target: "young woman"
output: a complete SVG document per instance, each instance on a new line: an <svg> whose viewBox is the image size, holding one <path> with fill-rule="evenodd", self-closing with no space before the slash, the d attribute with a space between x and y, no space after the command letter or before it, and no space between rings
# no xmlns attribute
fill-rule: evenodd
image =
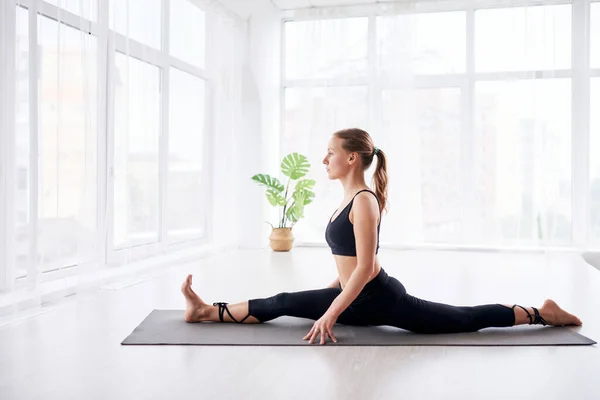
<svg viewBox="0 0 600 400"><path fill-rule="evenodd" d="M320 338L320 343L325 344L327 335L333 342L337 342L332 329L336 322L349 325L388 325L419 333L446 333L471 332L490 327L507 327L523 324L562 325L581 325L581 321L575 316L564 311L553 300L546 300L540 308L494 304L471 306L455 306L427 301L411 296L400 282L383 270L377 258L381 217L387 201L386 153L375 147L369 133L358 129L347 129L335 133L330 140L324 161L329 179L337 179L342 183L345 195L341 205L333 214L326 229L325 236L337 264L338 277L328 288L290 293L280 293L269 298L255 299L236 304L220 303L206 304L191 290L192 276L188 275L181 288L187 303L184 319L189 322L215 321L245 323L261 323L282 316L289 316L312 319L316 321L304 339L311 344ZM377 163L373 178L375 191L371 191L365 182L365 172L376 157Z"/></svg>

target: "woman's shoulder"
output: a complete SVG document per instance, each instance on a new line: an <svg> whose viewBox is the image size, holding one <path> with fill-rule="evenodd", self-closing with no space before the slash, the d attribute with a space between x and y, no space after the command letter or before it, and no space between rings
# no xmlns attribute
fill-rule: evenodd
<svg viewBox="0 0 600 400"><path fill-rule="evenodd" d="M363 214L371 215L378 217L379 215L379 201L375 193L369 189L367 189L355 195L354 202L353 211L357 211Z"/></svg>

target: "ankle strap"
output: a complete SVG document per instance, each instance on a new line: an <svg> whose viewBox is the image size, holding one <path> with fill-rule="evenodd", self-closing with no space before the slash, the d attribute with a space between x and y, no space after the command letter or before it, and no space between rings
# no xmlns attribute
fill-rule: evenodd
<svg viewBox="0 0 600 400"><path fill-rule="evenodd" d="M525 307L516 304L511 308L519 307L523 309L526 313L529 320L529 324L541 324L544 326L548 325L547 321L544 320L544 319L539 312L537 308L533 307L532 308L534 312L535 315L533 317L528 311Z"/></svg>
<svg viewBox="0 0 600 400"><path fill-rule="evenodd" d="M224 311L227 311L227 313L232 320L237 323L242 323L250 316L249 312L241 321L237 321L230 312L227 306L230 303L222 302L217 302L213 303L213 306L218 306L219 308L219 316L220 322L224 322L223 319L223 315Z"/></svg>

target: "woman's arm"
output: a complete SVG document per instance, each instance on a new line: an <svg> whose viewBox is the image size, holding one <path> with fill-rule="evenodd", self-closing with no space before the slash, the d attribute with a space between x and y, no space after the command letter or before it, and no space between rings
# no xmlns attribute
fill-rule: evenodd
<svg viewBox="0 0 600 400"><path fill-rule="evenodd" d="M331 313L338 317L358 296L368 281L374 271L375 265L375 255L377 243L377 221L379 217L379 208L376 197L369 193L361 193L354 199L353 210L354 221L353 224L356 246L357 260L357 266L351 275L341 294L332 302L327 312Z"/></svg>

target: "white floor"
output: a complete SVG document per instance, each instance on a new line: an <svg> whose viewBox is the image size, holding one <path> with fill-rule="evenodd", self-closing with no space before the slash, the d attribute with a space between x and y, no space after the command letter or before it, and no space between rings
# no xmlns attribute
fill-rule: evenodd
<svg viewBox="0 0 600 400"><path fill-rule="evenodd" d="M120 342L154 309L183 309L185 303L178 289L186 273L194 273L194 288L206 302L224 301L235 302L255 297L266 297L280 292L326 287L335 277L335 267L328 248L296 248L290 253L273 253L268 250L240 251L203 259L191 264L175 266L151 280L116 290L101 290L76 296L45 305L44 313L0 328L0 399L8 399L363 399L600 399L600 351L597 346L519 347L338 347L334 345L287 347L120 346ZM460 252L400 251L381 249L379 258L387 272L400 280L411 294L426 299L460 305L502 302L536 306L549 297L580 317L585 324L576 331L597 341L600 337L600 271L586 264L580 257L565 253L543 254L515 254Z"/></svg>

